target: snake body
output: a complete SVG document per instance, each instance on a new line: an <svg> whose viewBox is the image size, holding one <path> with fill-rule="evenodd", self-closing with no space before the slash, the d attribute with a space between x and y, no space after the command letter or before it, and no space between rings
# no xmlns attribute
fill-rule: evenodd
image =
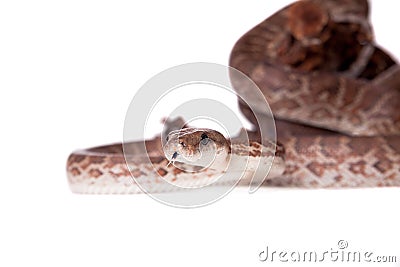
<svg viewBox="0 0 400 267"><path fill-rule="evenodd" d="M278 139L285 145L287 169L282 177L267 182L274 185L314 187L400 186L400 68L385 52L374 44L372 30L368 22L368 2L363 0L354 1L310 0L297 2L283 9L261 23L244 35L235 45L231 54L230 65L245 73L258 85L268 101L277 120L277 129ZM251 111L241 102L242 110L250 120L254 121ZM243 93L247 88L236 85L237 90Z"/></svg>
<svg viewBox="0 0 400 267"><path fill-rule="evenodd" d="M151 164L145 163L145 151L140 150L138 143L131 143L134 166L126 166L121 144L110 145L78 151L71 154L67 163L68 178L72 192L85 193L137 193L141 191L130 178L142 179L151 186L153 192L163 191L158 182L163 179L180 186L205 185L221 173L227 158L233 157L242 160L246 157L252 160L264 160L272 169L265 184L279 186L294 186L314 188L331 187L400 186L400 68L392 58L374 44L372 30L368 20L368 2L363 0L304 0L295 3L279 11L255 27L238 40L231 53L230 65L248 75L259 87L267 99L276 118L278 140L284 145L285 156L281 147L274 144L266 148L256 141L252 141L247 145L226 141L223 136L210 129L181 130L170 134L165 155L160 137L145 141ZM213 155L217 154L216 166L199 163L195 152L202 146L204 133L214 146ZM239 102L242 112L254 123L254 115L246 104ZM246 86L233 82L234 88L241 94L248 94ZM185 138L195 145L183 147L181 138ZM244 172L255 172L251 167Z"/></svg>

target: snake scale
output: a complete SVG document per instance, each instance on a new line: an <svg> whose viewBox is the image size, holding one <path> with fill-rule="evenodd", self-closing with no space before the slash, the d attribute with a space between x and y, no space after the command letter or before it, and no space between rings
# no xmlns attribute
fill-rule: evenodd
<svg viewBox="0 0 400 267"><path fill-rule="evenodd" d="M238 40L231 52L230 65L250 77L259 87L270 105L276 120L277 136L283 147L271 144L260 153L260 142L251 142L242 154L236 149L241 145L225 141L224 137L210 129L180 130L169 135L167 155L163 151L160 136L146 141L147 152L153 165L143 164L144 151L135 150L136 143L131 143L134 165L128 170L120 143L73 152L67 160L68 181L73 192L82 193L137 193L141 190L133 183L131 176L144 180L153 186L155 192L163 190L156 187L161 178L176 182L200 184L215 174L209 165L194 166L192 171L178 168L176 164L191 166L186 160L196 160L196 146L217 154L217 160L230 156L245 154L248 158L275 159L269 162L272 167L270 177L264 184L272 186L292 186L310 188L394 186L400 186L400 67L386 52L375 44L372 29L368 19L369 12L367 0L302 0L285 7L253 28ZM255 124L255 116L247 105L239 101L239 105L244 115ZM234 88L241 94L247 94L246 87L233 83ZM257 136L257 130L250 135ZM213 149L207 149L211 142ZM266 115L260 112L259 117Z"/></svg>

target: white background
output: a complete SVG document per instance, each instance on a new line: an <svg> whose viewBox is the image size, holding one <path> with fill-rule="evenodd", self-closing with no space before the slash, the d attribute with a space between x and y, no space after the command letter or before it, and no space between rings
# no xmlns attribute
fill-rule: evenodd
<svg viewBox="0 0 400 267"><path fill-rule="evenodd" d="M315 190L263 189L252 195L247 194L246 189L238 189L217 203L203 208L186 210L165 206L144 195L112 196L97 196L75 195L69 191L65 171L67 155L74 149L121 141L125 112L136 90L147 80L164 69L180 64L199 61L227 64L230 51L236 40L249 29L290 1L167 1L102 1L73 0L69 1L1 1L0 6L0 94L1 128L0 151L0 266L165 266L267 265L258 261L258 253L268 245L275 250L331 250L340 239L348 240L351 250L370 250L382 255L400 255L399 210L399 189L339 190ZM400 18L398 14L399 2L373 0L372 17L378 42L400 58L400 41L397 37Z"/></svg>

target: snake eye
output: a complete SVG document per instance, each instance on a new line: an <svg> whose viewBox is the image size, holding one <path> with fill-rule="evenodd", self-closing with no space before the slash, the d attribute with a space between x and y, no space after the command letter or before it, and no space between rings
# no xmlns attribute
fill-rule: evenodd
<svg viewBox="0 0 400 267"><path fill-rule="evenodd" d="M209 143L209 139L207 135L208 134L203 133L201 136L201 144L203 145L207 145L208 141Z"/></svg>
<svg viewBox="0 0 400 267"><path fill-rule="evenodd" d="M166 140L168 143L169 139L169 135L166 136Z"/></svg>
<svg viewBox="0 0 400 267"><path fill-rule="evenodd" d="M186 144L184 142L180 142L180 144L182 147L186 147Z"/></svg>

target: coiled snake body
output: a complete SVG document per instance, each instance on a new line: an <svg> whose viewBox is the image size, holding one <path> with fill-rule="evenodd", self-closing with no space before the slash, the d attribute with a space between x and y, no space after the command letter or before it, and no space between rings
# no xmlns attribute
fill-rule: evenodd
<svg viewBox="0 0 400 267"><path fill-rule="evenodd" d="M276 118L277 135L285 150L285 154L280 146L265 147L264 153L260 153L260 143L251 141L244 150L247 157L265 160L265 164L270 164L272 169L266 184L279 186L326 187L400 186L400 68L394 60L374 44L372 31L368 19L368 3L364 0L304 0L295 3L283 9L261 23L240 38L231 52L230 65L248 75L259 87L267 99ZM207 146L204 136L214 144L213 153L219 152L218 165L224 165L222 157L241 155L235 147L212 129L186 130L168 141L170 145L169 154L164 155L159 137L145 142L153 166L142 164L143 150L132 154L135 164L129 171L126 165L121 144L99 147L72 153L67 161L67 174L72 191L83 193L135 193L141 190L132 182L131 175L137 179L144 179L157 191L162 191L157 186L159 179L163 178L173 182L177 181L181 184L207 184L216 173L212 167L199 164L205 169L199 172L186 171L172 165L170 161L179 161L178 153L194 160L195 156L186 144L188 140L197 145L192 147ZM254 116L246 105L240 101L241 110L254 123ZM234 88L241 94L246 94L246 87L232 81ZM136 143L132 143L133 151Z"/></svg>

